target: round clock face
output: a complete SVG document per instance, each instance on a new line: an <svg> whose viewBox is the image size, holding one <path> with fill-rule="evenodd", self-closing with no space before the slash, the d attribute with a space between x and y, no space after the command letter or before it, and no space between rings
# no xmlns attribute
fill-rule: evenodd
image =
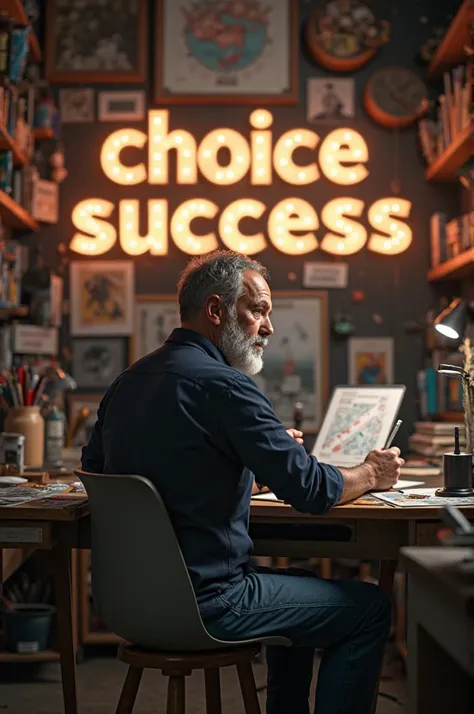
<svg viewBox="0 0 474 714"><path fill-rule="evenodd" d="M427 89L423 81L415 74L409 70L402 67L389 67L377 71L370 79L366 87L364 95L364 105L370 116L379 123L385 126L393 128L408 126L418 119L426 110L428 105Z"/></svg>
<svg viewBox="0 0 474 714"><path fill-rule="evenodd" d="M383 21L378 20L366 3L359 0L320 0L315 6L306 26L306 37L309 48L314 57L322 66L335 71L350 71L358 68L370 60L379 46L389 40L389 24Z"/></svg>

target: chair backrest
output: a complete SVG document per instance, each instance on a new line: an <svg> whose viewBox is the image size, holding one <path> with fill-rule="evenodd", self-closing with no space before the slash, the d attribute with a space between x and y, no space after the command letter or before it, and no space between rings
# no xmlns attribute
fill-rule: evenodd
<svg viewBox="0 0 474 714"><path fill-rule="evenodd" d="M83 482L89 498L91 518L91 561L93 595L97 614L114 633L135 644L163 650L184 651L207 650L222 647L223 643L213 638L206 630L201 619L194 592L177 538L162 499L153 484L146 478L134 475L107 475L87 473L79 469L74 473Z"/></svg>

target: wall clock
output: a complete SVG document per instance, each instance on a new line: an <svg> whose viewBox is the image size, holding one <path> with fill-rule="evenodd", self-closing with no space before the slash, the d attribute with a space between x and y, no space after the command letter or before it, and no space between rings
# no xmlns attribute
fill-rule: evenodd
<svg viewBox="0 0 474 714"><path fill-rule="evenodd" d="M378 48L389 39L390 26L388 22L379 20L365 2L358 0L318 0L307 22L305 29L306 41L310 52L315 60L322 66L330 70L340 72L348 72L356 70L368 62L375 54Z"/></svg>
<svg viewBox="0 0 474 714"><path fill-rule="evenodd" d="M403 67L394 66L381 69L374 73L367 83L364 93L364 106L369 115L378 123L388 128L401 128L409 126L424 114L428 107L428 96L427 89L423 81L413 72Z"/></svg>

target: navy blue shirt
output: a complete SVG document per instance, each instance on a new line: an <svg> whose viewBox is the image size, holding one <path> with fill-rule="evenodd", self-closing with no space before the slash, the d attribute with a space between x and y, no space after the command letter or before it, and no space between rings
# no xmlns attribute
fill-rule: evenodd
<svg viewBox="0 0 474 714"><path fill-rule="evenodd" d="M229 366L222 354L209 340L194 331L180 328L174 330L163 347L139 360L117 378L102 400L92 435L82 454L82 467L87 471L109 474L140 474L153 482L164 500L177 535L202 613L212 612L214 598L242 579L247 571L252 545L248 532L250 502L253 473L258 483L268 486L278 497L302 512L322 514L338 503L343 489L343 477L336 468L320 463L290 436L275 415L271 403L249 376Z"/></svg>

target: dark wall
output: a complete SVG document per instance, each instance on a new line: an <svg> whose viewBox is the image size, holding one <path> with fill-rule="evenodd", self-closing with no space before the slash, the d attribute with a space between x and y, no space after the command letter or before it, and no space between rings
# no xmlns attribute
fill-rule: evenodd
<svg viewBox="0 0 474 714"><path fill-rule="evenodd" d="M374 200L393 195L391 184L397 162L401 186L400 195L413 203L410 221L413 232L413 243L406 252L398 256L381 256L366 249L346 259L349 264L349 286L347 290L334 290L329 293L330 316L345 312L353 318L356 328L355 335L360 337L393 336L395 340L395 381L408 385L402 416L406 421L400 441L404 443L415 414L415 380L422 358L422 335L405 334L404 324L423 316L433 301L426 277L429 261L429 215L436 210L444 210L455 215L459 211L458 190L452 186L434 186L424 181L424 166L415 127L396 134L377 125L365 114L362 105L363 88L373 72L379 67L395 64L407 66L425 76L425 69L416 65L415 56L431 25L443 25L460 4L459 0L444 0L442 13L435 17L432 0L377 0L373 4L380 17L392 23L392 41L380 50L374 61L355 73L357 114L355 120L347 123L362 134L369 148L369 176L363 183L350 187L341 187L324 179L305 187L292 187L275 178L273 186L257 189L249 185L247 178L232 187L215 188L204 180L197 187L171 186L163 188L143 184L127 188L115 185L105 177L100 167L99 155L102 142L121 124L66 125L62 128L69 176L61 186L60 219L57 226L44 226L34 240L40 243L45 254L54 264L58 242L68 243L75 230L69 217L76 203L88 197L106 198L116 203L117 207L112 219L117 226L118 202L121 198L139 198L145 211L147 198L164 196L170 200L170 213L176 205L193 196L207 197L223 207L236 198L250 196L264 201L270 209L280 200L293 194L311 202L318 212L332 198L347 195L362 199L366 204L363 221L367 229L367 209ZM198 138L220 125L232 127L248 136L250 106L173 106L171 110L171 127L188 129ZM136 266L136 289L138 293L174 292L179 273L188 258L169 240L169 254L165 257L141 256L133 259ZM271 271L273 289L301 289L302 268L305 260L331 260L322 252L299 257L287 256L270 247L257 256ZM300 53L300 102L295 107L269 107L274 114L274 136L278 137L287 129L305 125L306 79L330 74L306 56L303 41ZM347 379L347 344L331 339L329 384L344 383ZM351 291L355 289L365 291L365 301L359 305L351 305ZM128 259L117 243L113 250L101 257ZM302 1L300 5L302 25L310 8L310 3ZM323 137L335 126L313 127ZM321 225L317 236L322 238L326 229ZM135 125L146 132L146 123ZM290 280L290 273L296 273L296 280ZM379 314L381 323L373 318Z"/></svg>

